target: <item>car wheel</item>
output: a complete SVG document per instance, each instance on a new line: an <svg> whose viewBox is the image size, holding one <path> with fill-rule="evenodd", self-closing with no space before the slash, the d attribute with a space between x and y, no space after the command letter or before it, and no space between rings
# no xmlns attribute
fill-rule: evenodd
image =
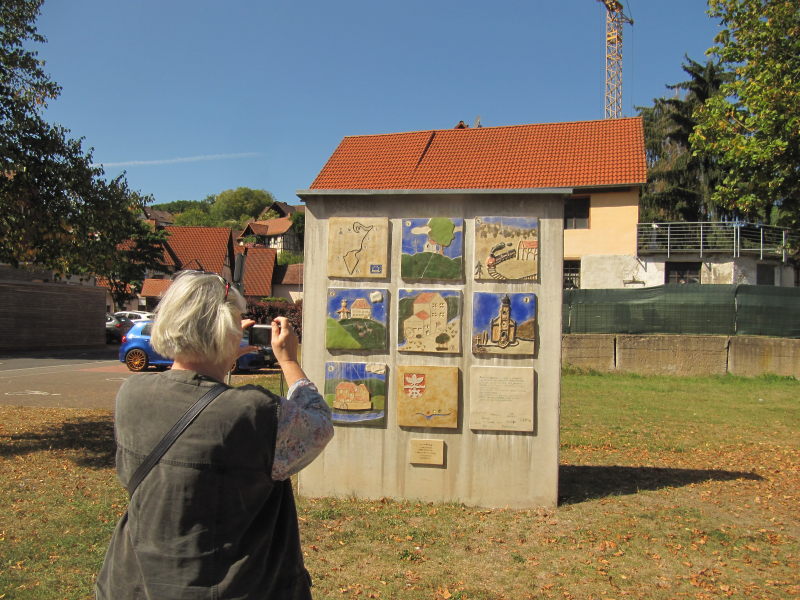
<svg viewBox="0 0 800 600"><path fill-rule="evenodd" d="M142 371L146 369L149 363L147 355L142 349L135 348L128 351L125 356L125 363L129 370L136 372Z"/></svg>

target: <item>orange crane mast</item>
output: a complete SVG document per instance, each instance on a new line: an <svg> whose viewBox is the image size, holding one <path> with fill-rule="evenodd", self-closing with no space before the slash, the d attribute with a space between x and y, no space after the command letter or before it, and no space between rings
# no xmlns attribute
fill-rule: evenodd
<svg viewBox="0 0 800 600"><path fill-rule="evenodd" d="M633 25L633 19L624 14L622 4L616 0L597 0L604 4L607 10L606 19L606 57L604 106L606 119L614 119L622 116L622 44L623 40L622 29L623 23Z"/></svg>

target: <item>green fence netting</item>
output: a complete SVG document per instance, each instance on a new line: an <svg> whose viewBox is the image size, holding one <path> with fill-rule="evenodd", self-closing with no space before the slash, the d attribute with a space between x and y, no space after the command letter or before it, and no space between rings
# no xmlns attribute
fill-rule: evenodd
<svg viewBox="0 0 800 600"><path fill-rule="evenodd" d="M736 301L736 332L741 335L762 335L793 338L800 338L800 288L787 288L746 285L742 285L737 288Z"/></svg>
<svg viewBox="0 0 800 600"><path fill-rule="evenodd" d="M800 289L737 285L665 285L639 289L564 290L563 299L563 332L568 333L684 334L732 335L737 334L800 337Z"/></svg>

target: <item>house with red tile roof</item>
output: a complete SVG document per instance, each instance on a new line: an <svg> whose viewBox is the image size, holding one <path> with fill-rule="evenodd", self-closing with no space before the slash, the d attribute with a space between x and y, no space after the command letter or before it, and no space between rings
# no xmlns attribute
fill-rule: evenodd
<svg viewBox="0 0 800 600"><path fill-rule="evenodd" d="M290 217L283 217L264 221L255 220L248 223L235 242L240 246L273 248L278 252L302 252L303 248L302 240L298 234Z"/></svg>
<svg viewBox="0 0 800 600"><path fill-rule="evenodd" d="M303 299L303 284L304 266L301 262L297 264L283 265L276 265L273 275L273 282L272 293L274 297L285 298L293 302L297 302Z"/></svg>
<svg viewBox="0 0 800 600"><path fill-rule="evenodd" d="M527 190L561 189L569 192L564 208L564 265L575 281L583 275L583 281L593 287L622 287L625 269L636 257L639 196L647 177L642 119L638 118L490 127L462 128L344 137L307 191L311 194L338 194L401 191L406 194L448 190L465 194L482 194L501 191L523 193ZM609 257L617 257L618 268L608 270ZM597 269L598 261L606 266Z"/></svg>
<svg viewBox="0 0 800 600"><path fill-rule="evenodd" d="M232 280L234 250L231 229L222 227L182 226L167 226L163 228L168 234L164 247L163 261L167 268L166 272L151 272L144 281L139 296L149 310L156 306L161 295L168 285L169 278L176 272L182 270L196 270L217 273L228 281Z"/></svg>
<svg viewBox="0 0 800 600"><path fill-rule="evenodd" d="M680 282L731 284L740 283L794 286L800 281L800 269L786 260L784 240L798 237L798 232L757 224L639 223L639 195L648 178L641 117L631 118L479 128L458 127L453 129L344 137L307 192L318 193L352 190L357 192L403 190L407 193L442 189L473 191L567 188L572 191L564 204L564 287L603 288L641 287ZM722 240L714 247L710 239Z"/></svg>

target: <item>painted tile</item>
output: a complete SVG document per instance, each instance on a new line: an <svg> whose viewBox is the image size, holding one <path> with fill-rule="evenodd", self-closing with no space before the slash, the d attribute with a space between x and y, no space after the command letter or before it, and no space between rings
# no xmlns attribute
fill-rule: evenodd
<svg viewBox="0 0 800 600"><path fill-rule="evenodd" d="M327 303L326 348L330 350L347 350L351 351L368 350L386 350L388 345L387 338L387 329L388 291L384 289L357 289L329 288Z"/></svg>
<svg viewBox="0 0 800 600"><path fill-rule="evenodd" d="M539 251L539 223L537 218L529 217L475 217L475 251L473 271L475 280L482 281L498 280L505 281L534 280L538 278Z"/></svg>
<svg viewBox="0 0 800 600"><path fill-rule="evenodd" d="M388 278L388 218L363 218L335 217L328 220L328 276L336 278Z"/></svg>
<svg viewBox="0 0 800 600"><path fill-rule="evenodd" d="M386 364L380 363L326 362L325 375L324 398L331 408L333 422L339 424L381 424L385 423L387 389L386 384Z"/></svg>
<svg viewBox="0 0 800 600"><path fill-rule="evenodd" d="M408 427L449 428L456 428L458 424L459 382L459 372L457 367L426 366L397 366L397 407L398 425Z"/></svg>
<svg viewBox="0 0 800 600"><path fill-rule="evenodd" d="M476 292L473 296L473 327L472 350L475 355L488 354L523 355L533 356L535 350L536 332L536 295L531 293L506 293Z"/></svg>
<svg viewBox="0 0 800 600"><path fill-rule="evenodd" d="M424 218L402 219L402 234L401 276L405 281L424 280L456 281L463 279L463 219L437 218Z"/></svg>
<svg viewBox="0 0 800 600"><path fill-rule="evenodd" d="M399 293L398 310L398 351L406 352L459 353L461 348L461 315L462 309L461 292L457 290L438 290L400 289Z"/></svg>

